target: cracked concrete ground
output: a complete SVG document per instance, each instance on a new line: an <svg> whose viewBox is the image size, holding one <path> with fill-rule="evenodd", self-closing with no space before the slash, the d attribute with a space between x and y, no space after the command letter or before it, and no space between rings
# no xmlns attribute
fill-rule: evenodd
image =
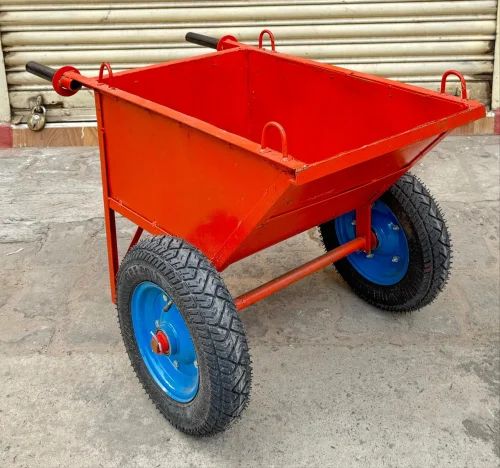
<svg viewBox="0 0 500 468"><path fill-rule="evenodd" d="M108 290L98 155L95 148L17 149L0 152L0 467L199 466L209 467L266 466L291 466L498 467L500 458L499 433L499 145L499 137L448 137L416 170L442 205L454 242L454 266L448 288L433 305L410 315L394 315L373 309L353 295L330 267L246 310L242 315L248 334L254 369L252 400L242 419L223 435L199 440L178 433L165 422L142 391L127 361ZM322 252L316 231L310 231L230 267L223 276L236 295ZM133 232L131 224L119 222L122 249Z"/></svg>

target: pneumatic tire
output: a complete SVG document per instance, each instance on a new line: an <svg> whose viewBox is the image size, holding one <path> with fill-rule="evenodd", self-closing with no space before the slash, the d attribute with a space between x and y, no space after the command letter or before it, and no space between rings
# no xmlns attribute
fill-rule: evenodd
<svg viewBox="0 0 500 468"><path fill-rule="evenodd" d="M451 261L451 247L447 226L440 209L430 193L418 178L411 174L404 174L374 205L372 212L372 228L376 234L380 232L381 245L375 248L371 257L360 251L335 263L338 272L358 296L367 302L381 309L399 312L406 312L419 309L432 302L444 288L448 280ZM354 237L354 213L349 213L319 226L320 232L325 248L331 250ZM388 246L384 245L384 239L387 239Z"/></svg>
<svg viewBox="0 0 500 468"><path fill-rule="evenodd" d="M241 413L248 403L251 380L251 365L245 333L231 297L219 274L203 254L183 240L168 236L158 236L143 240L130 250L122 261L117 278L117 303L119 322L125 346L138 379L161 413L179 430L195 436L206 436L225 430Z"/></svg>

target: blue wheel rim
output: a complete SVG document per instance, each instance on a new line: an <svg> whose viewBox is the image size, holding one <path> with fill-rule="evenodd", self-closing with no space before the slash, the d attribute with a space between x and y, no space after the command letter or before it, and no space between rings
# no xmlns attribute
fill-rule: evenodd
<svg viewBox="0 0 500 468"><path fill-rule="evenodd" d="M199 373L195 348L190 332L182 315L175 304L164 290L153 282L146 281L137 285L132 293L131 306L133 331L139 352L152 377L158 386L170 397L176 401L184 403L191 401L197 393L199 385ZM168 337L170 344L170 354L156 354L151 347L152 335L159 330L163 331Z"/></svg>
<svg viewBox="0 0 500 468"><path fill-rule="evenodd" d="M361 250L346 257L350 263L358 273L366 279L378 285L389 286L396 284L402 280L408 271L409 261L409 251L407 238L396 216L386 203L379 200L372 206L372 230L375 234L377 239L377 245L372 252L371 256ZM335 219L335 227L338 241L341 245L355 238L355 212L351 211Z"/></svg>

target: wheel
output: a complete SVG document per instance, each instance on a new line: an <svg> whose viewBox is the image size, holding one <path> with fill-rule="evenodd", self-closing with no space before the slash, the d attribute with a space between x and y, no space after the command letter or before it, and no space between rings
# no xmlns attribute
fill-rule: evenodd
<svg viewBox="0 0 500 468"><path fill-rule="evenodd" d="M438 206L424 185L414 175L406 174L385 193L372 207L372 229L377 239L377 244L370 256L360 250L335 263L336 269L357 295L374 306L387 310L404 312L419 309L432 302L444 287L448 279L451 260L451 249L449 236L445 221ZM326 249L330 250L354 238L355 234L355 212L350 212L321 225L320 232Z"/></svg>
<svg viewBox="0 0 500 468"><path fill-rule="evenodd" d="M122 336L133 367L145 390L163 415L176 427L186 433L199 436L210 435L224 430L242 411L248 403L251 378L250 358L244 330L229 292L214 267L198 250L178 238L162 236L144 239L128 252L119 269L117 280L117 307Z"/></svg>

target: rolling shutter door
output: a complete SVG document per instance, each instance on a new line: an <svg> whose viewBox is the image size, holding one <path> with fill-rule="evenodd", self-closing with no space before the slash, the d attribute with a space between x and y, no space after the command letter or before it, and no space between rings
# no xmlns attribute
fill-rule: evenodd
<svg viewBox="0 0 500 468"><path fill-rule="evenodd" d="M408 1L376 0L271 2L263 1L179 1L171 2L95 1L80 2L37 0L35 7L30 0L7 0L0 8L0 26L10 104L14 122L24 121L28 112L29 100L41 93L47 106L49 122L94 120L93 98L91 92L83 91L70 98L63 98L55 94L48 84L25 72L24 64L31 59L55 67L67 64L76 65L84 74L95 75L100 62L109 61L115 71L198 54L207 51L184 41L185 32L194 31L218 37L224 34L234 34L241 40L255 43L260 30L268 26L275 34L279 51L309 58L436 89L442 72L451 68L461 71L468 81L471 96L490 105L497 4L494 0Z"/></svg>

